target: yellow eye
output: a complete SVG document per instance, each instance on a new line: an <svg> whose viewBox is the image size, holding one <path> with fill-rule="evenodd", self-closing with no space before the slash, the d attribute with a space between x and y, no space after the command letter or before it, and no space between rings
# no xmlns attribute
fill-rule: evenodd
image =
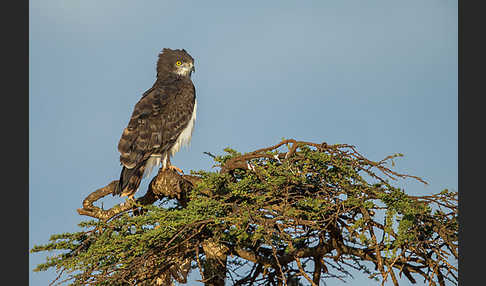
<svg viewBox="0 0 486 286"><path fill-rule="evenodd" d="M181 61L177 61L176 64L178 66L179 66L183 63Z"/></svg>

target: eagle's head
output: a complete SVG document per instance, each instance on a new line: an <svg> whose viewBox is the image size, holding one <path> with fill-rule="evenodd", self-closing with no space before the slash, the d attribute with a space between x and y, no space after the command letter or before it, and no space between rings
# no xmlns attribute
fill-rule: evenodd
<svg viewBox="0 0 486 286"><path fill-rule="evenodd" d="M175 74L180 76L189 77L195 71L194 64L194 60L184 49L180 50L180 49L175 50L164 48L162 52L159 54L159 58L157 64L157 77L163 77L171 74Z"/></svg>

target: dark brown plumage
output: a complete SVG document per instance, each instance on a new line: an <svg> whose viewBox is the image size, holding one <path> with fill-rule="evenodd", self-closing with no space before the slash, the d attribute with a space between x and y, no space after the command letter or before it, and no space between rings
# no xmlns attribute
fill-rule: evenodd
<svg viewBox="0 0 486 286"><path fill-rule="evenodd" d="M184 50L163 49L159 56L157 64L157 79L153 86L143 94L141 98L135 106L128 125L124 130L118 145L122 167L120 179L114 194L132 197L137 190L143 177L144 173L148 175L152 168L162 162L163 168L170 167L170 157L179 150L182 145L189 143L194 125L196 114L196 106L195 89L190 77L194 69L194 59Z"/></svg>

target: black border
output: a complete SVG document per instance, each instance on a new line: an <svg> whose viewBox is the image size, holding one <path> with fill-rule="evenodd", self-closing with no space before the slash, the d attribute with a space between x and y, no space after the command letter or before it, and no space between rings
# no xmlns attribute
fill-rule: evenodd
<svg viewBox="0 0 486 286"><path fill-rule="evenodd" d="M484 238L482 234L484 223L484 192L482 178L484 178L484 141L483 136L485 128L485 106L482 102L486 94L484 88L484 56L486 48L484 44L484 9L478 5L471 4L481 4L480 1L458 0L459 37L458 42L458 59L459 63L458 78L459 89L458 104L458 141L459 213L459 285L477 285L482 284L484 272L482 250L484 246Z"/></svg>
<svg viewBox="0 0 486 286"><path fill-rule="evenodd" d="M3 262L6 267L2 269L9 272L2 276L2 284L9 285L28 285L29 273L28 263L29 259L28 229L29 221L29 180L28 159L29 147L28 143L29 129L29 112L28 99L29 75L28 62L29 54L28 43L29 35L28 31L29 4L28 0L6 2L3 6L3 14L0 21L3 31L2 35L3 63L1 70L3 74L1 103L2 129L1 135L2 147L2 166L1 179L3 220L2 227L2 252Z"/></svg>

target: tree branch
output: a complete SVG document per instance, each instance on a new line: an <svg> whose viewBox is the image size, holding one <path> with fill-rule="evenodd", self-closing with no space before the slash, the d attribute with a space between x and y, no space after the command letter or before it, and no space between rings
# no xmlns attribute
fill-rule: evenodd
<svg viewBox="0 0 486 286"><path fill-rule="evenodd" d="M121 213L134 209L139 205L149 205L164 197L177 199L182 206L184 206L188 203L187 194L200 179L198 177L187 175L181 175L174 171L169 169L163 170L161 168L156 176L153 178L145 195L135 200L128 200L112 207L112 208L105 210L93 205L98 200L114 192L118 180L113 181L107 185L93 192L84 199L82 204L83 208L77 209L78 214L97 218L103 221L106 221Z"/></svg>

